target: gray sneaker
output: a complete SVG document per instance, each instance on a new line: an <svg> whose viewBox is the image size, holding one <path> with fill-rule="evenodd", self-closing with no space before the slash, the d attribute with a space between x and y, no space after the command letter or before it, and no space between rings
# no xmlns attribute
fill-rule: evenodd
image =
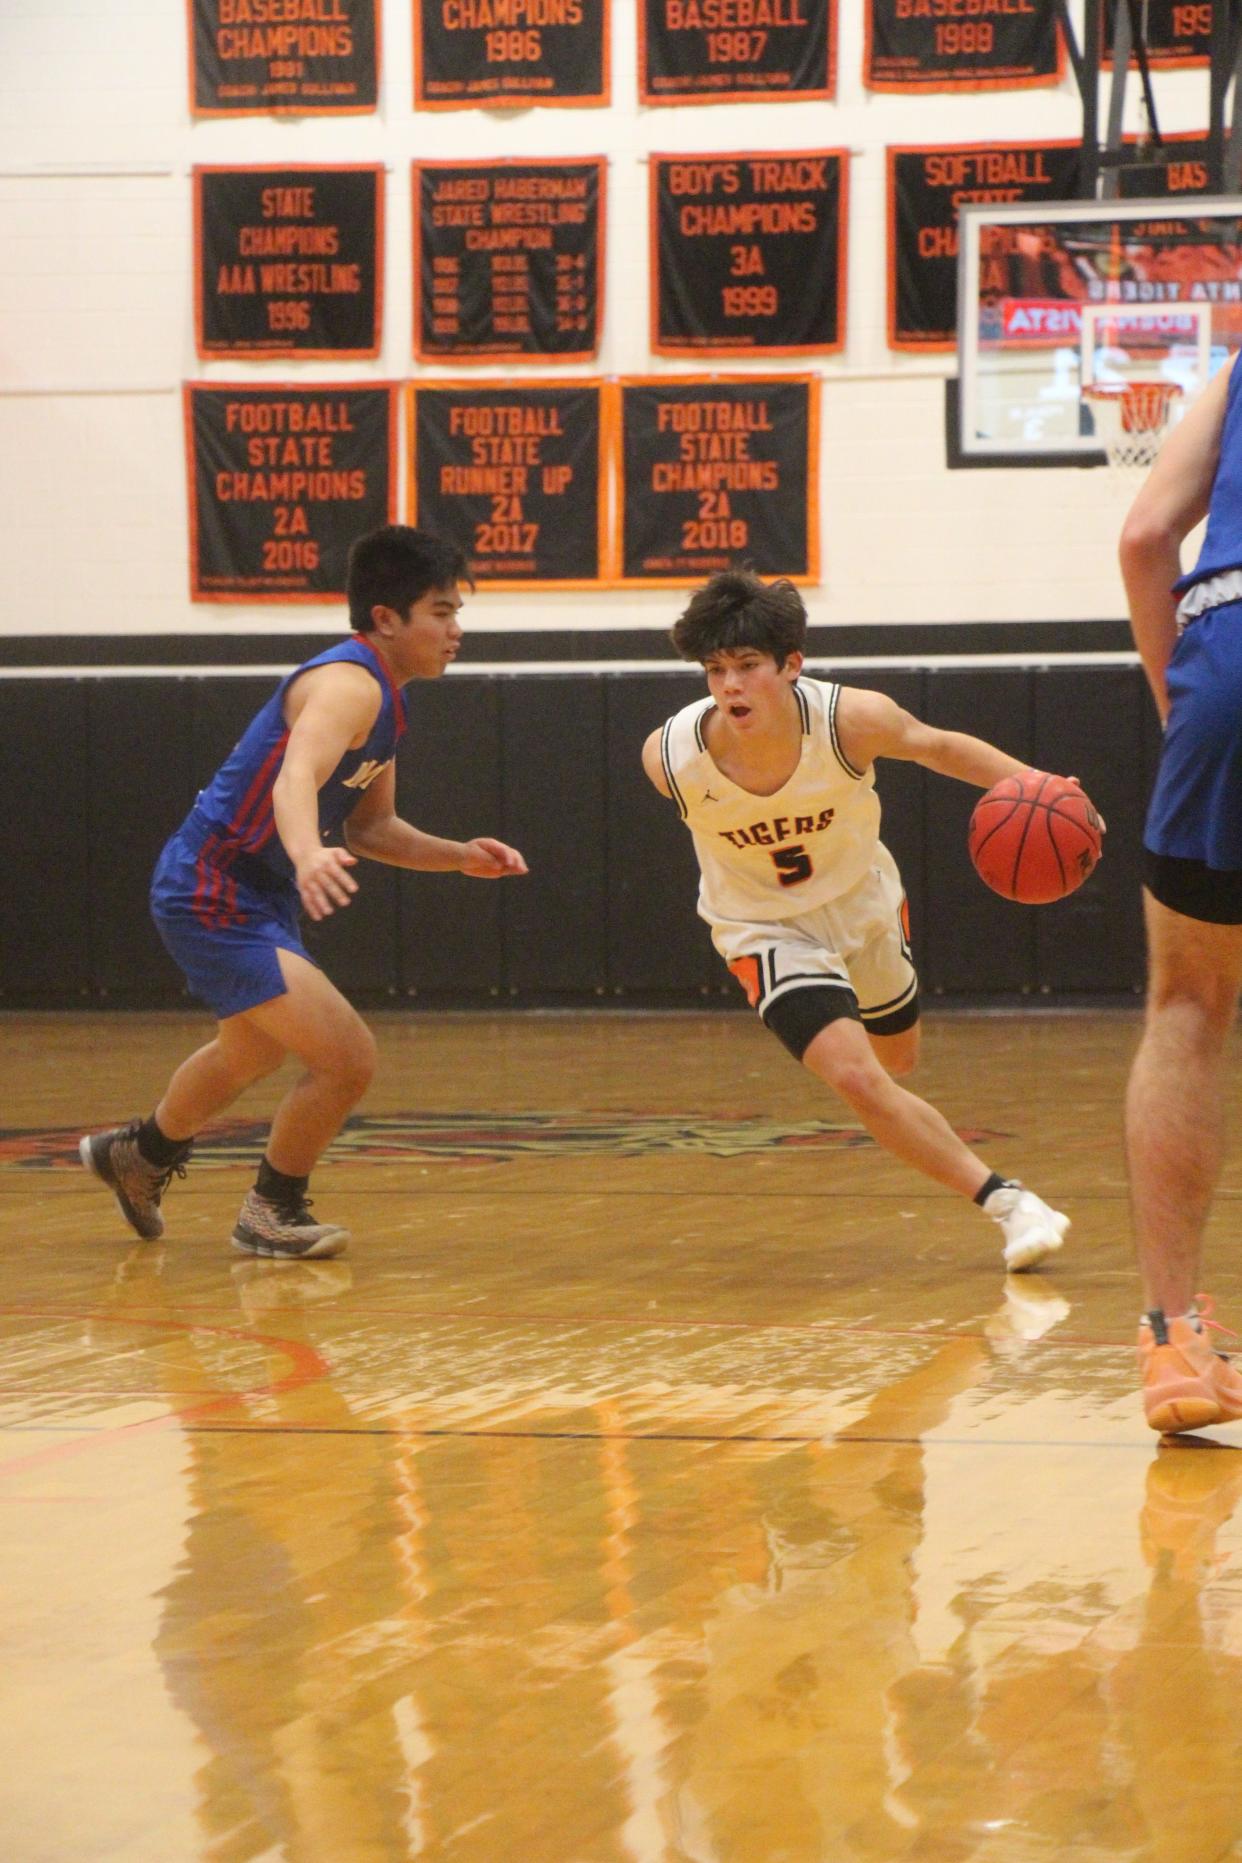
<svg viewBox="0 0 1242 1863"><path fill-rule="evenodd" d="M232 1237L233 1247L243 1254L294 1260L318 1259L337 1255L345 1251L350 1233L337 1225L316 1223L312 1217L310 1200L303 1195L285 1204L279 1204L262 1197L253 1189L246 1194Z"/></svg>
<svg viewBox="0 0 1242 1863"><path fill-rule="evenodd" d="M136 1118L126 1125L80 1139L79 1156L84 1167L111 1189L121 1213L140 1238L151 1242L163 1236L165 1226L160 1210L160 1201L174 1173L184 1179L193 1141L187 1141L178 1159L165 1169L152 1164L141 1155L136 1139L143 1120Z"/></svg>

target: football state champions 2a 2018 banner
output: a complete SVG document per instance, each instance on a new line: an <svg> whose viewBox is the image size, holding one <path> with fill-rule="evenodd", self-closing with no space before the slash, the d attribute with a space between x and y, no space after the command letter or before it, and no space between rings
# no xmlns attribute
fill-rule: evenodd
<svg viewBox="0 0 1242 1863"><path fill-rule="evenodd" d="M377 107L379 72L379 0L187 0L191 108L199 116L281 113L351 113L372 111Z"/></svg>
<svg viewBox="0 0 1242 1863"><path fill-rule="evenodd" d="M866 0L864 83L871 90L896 92L1053 86L1061 81L1065 53L1058 25L1057 0Z"/></svg>
<svg viewBox="0 0 1242 1863"><path fill-rule="evenodd" d="M447 358L581 360L594 355L599 345L606 163L603 158L413 164L414 209L415 351L420 360Z"/></svg>
<svg viewBox="0 0 1242 1863"><path fill-rule="evenodd" d="M833 353L842 349L845 337L846 246L848 153L842 149L692 156L654 155L650 158L651 319L650 348L660 355Z"/></svg>
<svg viewBox="0 0 1242 1863"><path fill-rule="evenodd" d="M455 109L504 105L603 106L610 98L610 0L414 0L415 105L421 109Z"/></svg>
<svg viewBox="0 0 1242 1863"><path fill-rule="evenodd" d="M188 383L184 388L188 471L192 600L220 602L327 602L344 597L348 549L356 537L396 519L397 399L394 383L317 386Z"/></svg>
<svg viewBox="0 0 1242 1863"><path fill-rule="evenodd" d="M835 91L837 0L638 0L640 97L647 104L699 103L831 98Z"/></svg>
<svg viewBox="0 0 1242 1863"><path fill-rule="evenodd" d="M225 353L246 357L369 358L379 354L382 315L383 169L379 165L324 168L296 167L196 168L194 174L197 349L202 357Z"/></svg>
<svg viewBox="0 0 1242 1863"><path fill-rule="evenodd" d="M566 382L452 382L410 386L410 521L454 540L467 552L477 584L500 588L568 589L598 586L612 565L604 491L606 447L601 383L582 379Z"/></svg>
<svg viewBox="0 0 1242 1863"><path fill-rule="evenodd" d="M619 415L611 421L620 510L620 583L650 586L688 584L726 568L745 564L760 574L813 583L819 580L818 513L818 376L625 378L610 391L619 398Z"/></svg>

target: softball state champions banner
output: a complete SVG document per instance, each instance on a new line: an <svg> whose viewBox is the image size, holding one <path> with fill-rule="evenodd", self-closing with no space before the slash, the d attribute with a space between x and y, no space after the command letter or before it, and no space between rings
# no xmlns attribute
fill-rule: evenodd
<svg viewBox="0 0 1242 1863"><path fill-rule="evenodd" d="M202 116L268 113L354 113L375 110L378 97L380 28L379 0L187 0L191 113Z"/></svg>
<svg viewBox="0 0 1242 1863"><path fill-rule="evenodd" d="M1057 0L865 0L864 84L872 90L897 92L1054 86L1063 74L1064 51L1057 23Z"/></svg>
<svg viewBox="0 0 1242 1863"><path fill-rule="evenodd" d="M410 522L455 540L468 554L477 583L498 588L572 589L598 586L611 567L604 492L605 434L601 384L593 379L569 382L455 383L410 386Z"/></svg>
<svg viewBox="0 0 1242 1863"><path fill-rule="evenodd" d="M419 109L451 109L503 105L603 106L610 100L610 0L414 0L415 103Z"/></svg>
<svg viewBox="0 0 1242 1863"><path fill-rule="evenodd" d="M606 163L603 159L413 164L414 209L415 351L421 361L446 358L583 360L596 354L600 336Z"/></svg>
<svg viewBox="0 0 1242 1863"><path fill-rule="evenodd" d="M379 354L382 316L383 169L378 166L327 168L293 167L195 168L194 181L197 349L203 357L225 352L244 357L372 358Z"/></svg>
<svg viewBox="0 0 1242 1863"><path fill-rule="evenodd" d="M396 393L394 384L292 386L190 383L183 388L188 464L192 600L220 602L328 602L344 597L347 551L356 536L396 519Z"/></svg>
<svg viewBox="0 0 1242 1863"><path fill-rule="evenodd" d="M845 341L846 244L848 155L843 149L697 156L652 155L650 161L651 316L650 348L660 355L834 353Z"/></svg>
<svg viewBox="0 0 1242 1863"><path fill-rule="evenodd" d="M639 83L641 100L648 104L831 98L835 92L836 0L637 0L639 32Z"/></svg>
<svg viewBox="0 0 1242 1863"><path fill-rule="evenodd" d="M619 398L619 413L612 426L620 515L620 583L643 586L686 585L722 569L745 563L763 576L784 575L797 582L818 582L818 377L788 375L776 377L666 377L623 380L610 391Z"/></svg>

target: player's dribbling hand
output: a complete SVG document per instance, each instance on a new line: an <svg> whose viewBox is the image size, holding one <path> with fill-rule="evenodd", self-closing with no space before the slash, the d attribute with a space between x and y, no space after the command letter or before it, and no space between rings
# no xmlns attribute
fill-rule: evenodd
<svg viewBox="0 0 1242 1863"><path fill-rule="evenodd" d="M356 858L345 848L338 846L324 846L316 849L296 866L296 883L303 907L313 920L323 920L339 907L347 906L358 889L357 882L347 870L356 864Z"/></svg>
<svg viewBox="0 0 1242 1863"><path fill-rule="evenodd" d="M460 870L469 876L490 879L523 875L529 872L525 860L517 850L497 840L478 836L465 844L466 857Z"/></svg>

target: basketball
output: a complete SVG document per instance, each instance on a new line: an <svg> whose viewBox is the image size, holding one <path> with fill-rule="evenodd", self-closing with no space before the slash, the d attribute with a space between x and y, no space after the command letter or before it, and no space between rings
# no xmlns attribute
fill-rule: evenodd
<svg viewBox="0 0 1242 1863"><path fill-rule="evenodd" d="M969 855L980 877L995 892L1009 900L1032 905L1053 902L1074 892L1094 870L1101 853L1101 822L1096 810L1079 786L1068 779L1040 771L1027 771L1003 778L980 798L971 817L968 838Z"/></svg>

